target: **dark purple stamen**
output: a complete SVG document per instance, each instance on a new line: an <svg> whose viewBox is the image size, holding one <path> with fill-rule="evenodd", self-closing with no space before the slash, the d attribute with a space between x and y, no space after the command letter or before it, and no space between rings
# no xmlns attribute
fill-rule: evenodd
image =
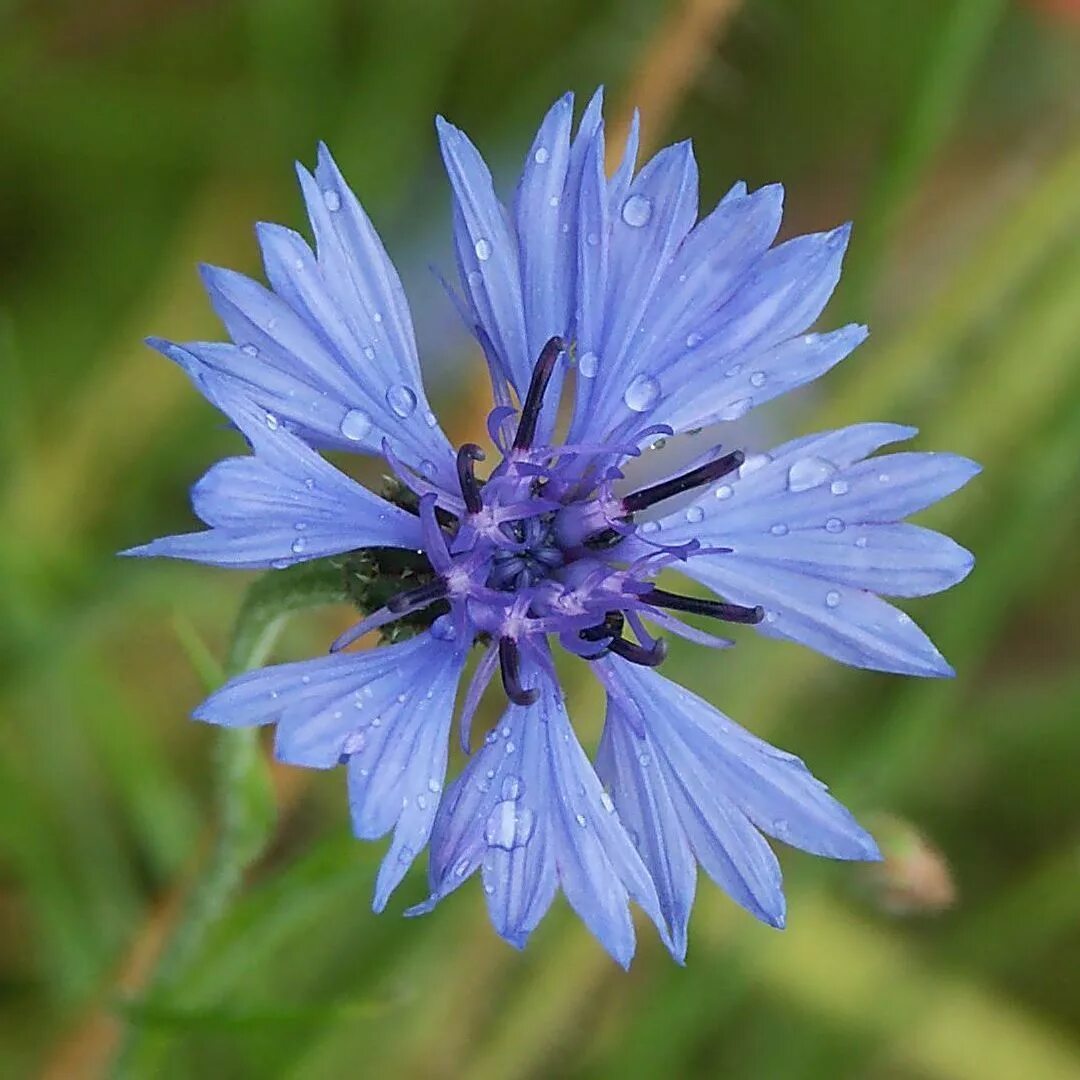
<svg viewBox="0 0 1080 1080"><path fill-rule="evenodd" d="M601 641L608 638L617 638L623 630L625 619L621 612L611 611L606 614L602 623L579 632L579 639L589 642Z"/></svg>
<svg viewBox="0 0 1080 1080"><path fill-rule="evenodd" d="M482 508L482 499L479 485L476 478L474 466L476 462L485 460L486 455L480 447L472 443L467 443L462 445L457 454L457 472L461 491L467 512L471 514L477 514Z"/></svg>
<svg viewBox="0 0 1080 1080"><path fill-rule="evenodd" d="M520 706L529 706L539 698L539 690L534 688L526 690L521 686L520 677L519 652L516 640L505 635L499 642L499 657L501 676L505 692L510 701Z"/></svg>
<svg viewBox="0 0 1080 1080"><path fill-rule="evenodd" d="M391 613L399 615L425 607L438 600L445 598L447 594L447 584L441 579L437 579L413 589L402 592L390 598L386 603L386 607Z"/></svg>
<svg viewBox="0 0 1080 1080"><path fill-rule="evenodd" d="M742 451L734 451L721 457L682 474L626 496L622 502L624 509L630 513L642 510L658 502L709 483L737 469L746 460Z"/></svg>
<svg viewBox="0 0 1080 1080"><path fill-rule="evenodd" d="M610 644L610 651L630 662L641 666L652 667L659 666L667 656L667 645L663 639L657 639L650 649L622 638L616 638Z"/></svg>
<svg viewBox="0 0 1080 1080"><path fill-rule="evenodd" d="M558 357L565 347L563 340L557 336L552 336L544 346L535 365L526 397L522 409L521 416L513 444L515 451L530 448L534 437L544 397L555 367Z"/></svg>
<svg viewBox="0 0 1080 1080"><path fill-rule="evenodd" d="M712 617L723 621L753 625L760 623L766 614L762 606L749 607L670 593L662 589L652 588L646 592L639 594L637 598L645 603L664 608Z"/></svg>

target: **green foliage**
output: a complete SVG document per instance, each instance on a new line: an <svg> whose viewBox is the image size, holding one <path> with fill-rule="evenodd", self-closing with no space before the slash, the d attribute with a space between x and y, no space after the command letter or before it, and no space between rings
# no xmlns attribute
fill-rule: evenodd
<svg viewBox="0 0 1080 1080"><path fill-rule="evenodd" d="M885 1076L951 1079L1080 1076L1080 815L1075 794L1080 749L1080 567L1074 554L1080 513L1080 40L1059 21L992 0L746 0L679 100L665 136L695 138L706 200L737 179L786 182L791 232L856 219L849 280L827 320L871 319L873 338L822 385L762 417L751 440L872 418L918 424L920 446L968 453L987 467L971 487L925 516L977 553L976 572L959 588L910 607L960 671L948 685L853 672L747 631L720 663L673 644L670 671L750 728L801 755L858 812L903 818L945 854L959 895L950 911L901 919L877 905L855 868L785 852L791 929L781 934L760 927L702 882L687 968L674 967L647 931L630 975L619 972L563 907L555 909L520 956L487 927L480 889L464 889L423 920L398 917L425 889L417 872L382 917L368 910L379 849L350 838L341 774L272 770L256 732L215 732L186 718L209 687L250 665L319 654L373 596L376 555L270 575L242 602L249 577L202 568L116 561L112 551L189 525L184 492L201 470L239 445L175 370L138 343L148 332L193 339L217 333L193 268L198 258L255 271L253 220L302 221L288 166L327 138L402 267L435 397L452 431L473 431L487 406L462 372L477 363L424 264L451 265L446 203L430 122L438 110L473 130L505 180L521 157L539 113L559 92L606 83L616 112L642 63L668 41L672 19L705 3L496 4L488 0L348 4L335 0L261 0L228 4L21 5L0 39L0 232L7 257L0 271L0 492L6 525L0 536L0 856L4 864L0 1070L4 1075L255 1076ZM572 709L587 734L598 727L599 694L570 664Z"/></svg>

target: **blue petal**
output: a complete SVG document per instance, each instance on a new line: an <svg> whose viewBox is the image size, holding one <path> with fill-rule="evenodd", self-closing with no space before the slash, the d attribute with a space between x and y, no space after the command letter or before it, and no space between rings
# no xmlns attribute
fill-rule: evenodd
<svg viewBox="0 0 1080 1080"><path fill-rule="evenodd" d="M516 237L507 222L505 209L496 197L490 172L479 153L464 133L439 116L436 123L443 158L454 196L454 235L458 266L463 286L481 325L493 347L504 377L515 389L522 401L527 390L535 357L529 356Z"/></svg>
<svg viewBox="0 0 1080 1080"><path fill-rule="evenodd" d="M548 908L557 886L596 937L619 963L628 966L636 945L627 901L635 900L664 932L659 902L651 880L574 734L557 689L545 682L539 702L530 708L511 706L448 792L440 809L431 840L431 901L420 909L424 911L480 869L493 925L504 938L521 948Z"/></svg>
<svg viewBox="0 0 1080 1080"><path fill-rule="evenodd" d="M394 829L394 837L376 881L374 907L380 911L429 837L445 780L448 738L457 686L464 665L465 651L426 632L409 641L357 654L345 654L264 668L232 679L194 712L195 718L228 727L277 723L275 754L284 763L327 769L347 757L351 812L356 836L373 840Z"/></svg>
<svg viewBox="0 0 1080 1080"><path fill-rule="evenodd" d="M746 909L772 925L783 926L784 904L779 867L761 831L812 853L840 859L879 859L873 840L796 757L779 750L746 732L702 699L648 669L611 659L602 661L618 692L610 695L599 766L625 822L640 833L641 849L660 894L675 939L684 941L693 893L693 877L687 865L691 850L712 878Z"/></svg>
<svg viewBox="0 0 1080 1080"><path fill-rule="evenodd" d="M927 637L908 616L873 595L920 596L945 589L963 579L974 564L971 554L945 536L901 521L956 490L979 471L972 461L952 454L900 453L863 459L884 443L911 436L912 430L884 424L864 424L796 440L764 455L752 455L736 475L724 477L693 504L659 521L665 542L676 544L692 540L730 551L691 558L681 569L733 602L766 607L766 620L757 627L765 635L798 641L853 665L917 675L947 675L953 672Z"/></svg>
<svg viewBox="0 0 1080 1080"><path fill-rule="evenodd" d="M235 383L219 375L204 374L203 391L238 425L251 444L255 456L229 459L214 465L192 489L192 508L211 529L204 532L162 538L123 553L129 555L181 558L236 568L277 568L362 547L419 548L420 536L419 519L370 492L331 465L281 425L276 416L251 403Z"/></svg>
<svg viewBox="0 0 1080 1080"><path fill-rule="evenodd" d="M322 145L315 177L299 167L299 176L318 246L317 258L299 233L266 223L257 228L271 290L235 272L214 267L202 269L207 292L236 347L195 343L180 347L157 340L150 342L195 375L202 369L221 370L246 382L254 399L320 445L379 453L385 438L413 465L453 486L453 454L428 405L420 375L410 316L398 277L370 223Z"/></svg>

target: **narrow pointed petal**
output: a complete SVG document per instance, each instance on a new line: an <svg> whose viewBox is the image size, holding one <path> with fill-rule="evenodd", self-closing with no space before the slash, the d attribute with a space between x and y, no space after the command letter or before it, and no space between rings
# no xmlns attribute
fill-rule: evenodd
<svg viewBox="0 0 1080 1080"><path fill-rule="evenodd" d="M957 455L907 452L865 458L884 443L911 436L912 430L890 425L865 424L796 440L765 454L749 456L740 469L701 493L695 503L658 522L666 544L693 540L728 551L691 558L679 568L733 603L765 606L767 616L757 629L766 635L798 641L852 665L916 675L949 675L953 671L914 621L875 595L910 597L940 591L963 579L974 564L970 553L941 534L902 522L903 518L958 490L979 471L974 463Z"/></svg>
<svg viewBox="0 0 1080 1080"><path fill-rule="evenodd" d="M285 763L325 769L347 760L353 829L362 839L376 839L393 830L395 835L377 878L374 906L379 911L427 841L445 781L448 739L456 690L464 664L466 650L426 632L406 642L357 654L344 654L265 668L236 677L205 701L194 713L197 719L229 727L276 723L275 755Z"/></svg>
<svg viewBox="0 0 1080 1080"><path fill-rule="evenodd" d="M627 904L632 898L663 928L656 890L576 738L557 690L534 669L530 677L543 683L541 697L533 707L511 706L446 795L431 838L432 902L444 897L480 868L493 924L501 935L520 948L548 908L559 886L576 912L617 961L628 966L634 950L634 934Z"/></svg>
<svg viewBox="0 0 1080 1080"><path fill-rule="evenodd" d="M162 538L123 553L129 555L180 558L236 568L279 568L299 562L370 546L418 548L422 534L419 519L368 491L327 462L295 435L285 429L276 416L253 404L233 381L207 373L203 391L235 422L252 446L254 456L228 459L213 466L192 489L192 509L211 528L204 532Z"/></svg>
<svg viewBox="0 0 1080 1080"><path fill-rule="evenodd" d="M843 859L878 859L875 842L798 759L750 735L701 699L650 670L611 659L602 662L620 692L611 694L598 766L624 821L640 835L642 852L658 889L674 938L684 943L693 890L692 857L744 908L771 925L783 926L785 909L779 867L761 832L816 854Z"/></svg>

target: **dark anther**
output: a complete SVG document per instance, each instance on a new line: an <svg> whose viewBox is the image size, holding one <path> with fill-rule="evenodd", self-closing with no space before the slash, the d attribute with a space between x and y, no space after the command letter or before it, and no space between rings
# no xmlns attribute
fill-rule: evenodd
<svg viewBox="0 0 1080 1080"><path fill-rule="evenodd" d="M555 367L558 357L565 347L563 340L555 335L545 344L535 365L526 397L524 402L518 427L513 444L515 450L528 449L532 443L544 397Z"/></svg>
<svg viewBox="0 0 1080 1080"><path fill-rule="evenodd" d="M400 614L423 607L447 596L447 584L441 579L437 579L413 589L402 592L390 598L385 605L392 614Z"/></svg>
<svg viewBox="0 0 1080 1080"><path fill-rule="evenodd" d="M622 632L625 620L621 612L615 611L606 612L603 622L592 627L587 628L579 632L579 639L589 642L601 641L610 638L618 638Z"/></svg>
<svg viewBox="0 0 1080 1080"><path fill-rule="evenodd" d="M607 528L591 536L585 541L584 546L590 550L606 550L615 546L623 538L622 534L613 528Z"/></svg>
<svg viewBox="0 0 1080 1080"><path fill-rule="evenodd" d="M486 455L480 447L472 443L463 444L457 454L457 470L460 488L467 511L471 514L478 513L482 507L480 488L475 475L474 464L485 459Z"/></svg>
<svg viewBox="0 0 1080 1080"><path fill-rule="evenodd" d="M623 500L623 508L630 513L642 510L656 503L681 493L709 483L737 469L745 461L745 455L740 451L734 451L681 475L664 481L626 496Z"/></svg>
<svg viewBox="0 0 1080 1080"><path fill-rule="evenodd" d="M729 622L748 624L756 624L761 622L766 614L762 606L749 607L670 593L661 589L653 588L639 595L639 599L654 606L712 617Z"/></svg>
<svg viewBox="0 0 1080 1080"><path fill-rule="evenodd" d="M618 637L610 643L610 649L613 653L634 664L649 667L659 666L667 656L667 645L663 639L657 639L652 648L647 649L640 645Z"/></svg>
<svg viewBox="0 0 1080 1080"><path fill-rule="evenodd" d="M522 706L529 706L539 698L539 691L534 688L526 690L521 686L520 677L519 652L516 641L510 637L501 637L499 644L499 659L502 682L508 699L515 704Z"/></svg>

